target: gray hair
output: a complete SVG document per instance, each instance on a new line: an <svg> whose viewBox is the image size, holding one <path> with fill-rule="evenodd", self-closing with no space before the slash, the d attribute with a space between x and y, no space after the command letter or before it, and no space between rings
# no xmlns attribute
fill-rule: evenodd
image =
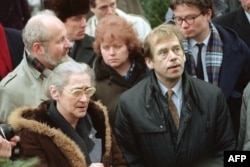
<svg viewBox="0 0 250 167"><path fill-rule="evenodd" d="M55 86L58 91L61 92L63 87L68 84L69 79L70 75L74 73L87 74L90 76L91 80L91 85L94 86L95 86L95 75L93 70L85 63L79 63L73 60L69 60L60 64L55 68L54 69L52 73L49 77L47 81L46 87L46 94L49 98L50 96L49 87L53 85L54 86Z"/></svg>
<svg viewBox="0 0 250 167"><path fill-rule="evenodd" d="M50 18L54 19L58 19L53 11L49 10L45 10L40 12L39 13L31 18L30 19L27 23L23 30L22 35L23 41L26 49L31 52L32 51L32 47L35 42L41 42L48 41L52 36L52 34L47 30L46 25L46 20L50 19Z"/></svg>

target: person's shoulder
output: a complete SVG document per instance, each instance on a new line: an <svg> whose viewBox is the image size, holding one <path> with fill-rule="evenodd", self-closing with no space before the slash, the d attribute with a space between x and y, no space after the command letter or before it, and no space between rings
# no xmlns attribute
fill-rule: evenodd
<svg viewBox="0 0 250 167"><path fill-rule="evenodd" d="M94 37L87 34L86 33L83 39L83 41L92 42L89 44L93 45L92 44L95 40L95 38Z"/></svg>
<svg viewBox="0 0 250 167"><path fill-rule="evenodd" d="M30 79L30 75L32 75L32 73L29 68L30 67L25 67L25 65L23 61L21 61L21 62L14 70L9 73L2 79L0 83L0 87L3 87L11 89L19 89L21 85L22 86L28 86L26 82ZM32 83L31 81L28 83Z"/></svg>
<svg viewBox="0 0 250 167"><path fill-rule="evenodd" d="M240 40L240 38L236 32L232 29L228 27L220 25L215 23L216 24L214 24L221 38L223 43L227 43L227 42L231 43L233 41L235 42L236 40Z"/></svg>
<svg viewBox="0 0 250 167"><path fill-rule="evenodd" d="M92 16L88 19L86 25L87 23L87 27L90 25L94 24L94 23L96 20L96 16L94 15Z"/></svg>
<svg viewBox="0 0 250 167"><path fill-rule="evenodd" d="M241 7L240 9L227 13L224 14L218 17L213 18L212 21L212 22L220 25L229 26L229 27L233 25L231 24L236 24L234 23L239 21L236 19L240 19L239 18L237 18L242 16L242 12L244 15L244 11Z"/></svg>
<svg viewBox="0 0 250 167"><path fill-rule="evenodd" d="M132 22L136 22L134 21L146 24L150 26L150 23L149 22L144 16L135 14L130 14L126 13L123 11L117 8L116 11L116 12L119 16L123 17L129 21Z"/></svg>
<svg viewBox="0 0 250 167"><path fill-rule="evenodd" d="M133 98L141 96L147 92L147 88L149 87L149 84L151 84L150 77L146 77L140 81L136 84L124 92L123 91L122 96L127 97L133 97Z"/></svg>
<svg viewBox="0 0 250 167"><path fill-rule="evenodd" d="M16 34L20 35L21 34L21 30L20 30L13 28L8 27L4 27L5 32Z"/></svg>
<svg viewBox="0 0 250 167"><path fill-rule="evenodd" d="M238 49L238 51L241 51L243 50L247 53L245 54L250 54L250 49L247 45L239 36L233 29L223 26L217 25L219 24L214 24L220 36L222 41L225 48L230 49Z"/></svg>
<svg viewBox="0 0 250 167"><path fill-rule="evenodd" d="M198 92L210 93L217 92L221 91L221 89L217 86L212 85L212 84L196 78L189 75L187 77L189 81L194 89L198 90Z"/></svg>
<svg viewBox="0 0 250 167"><path fill-rule="evenodd" d="M13 71L9 73L1 80L0 85L0 87L6 87L6 85L7 85L14 80L15 80L15 79L17 76L17 72L15 71Z"/></svg>
<svg viewBox="0 0 250 167"><path fill-rule="evenodd" d="M246 87L245 86L244 93L243 92L244 96L250 97L250 81Z"/></svg>

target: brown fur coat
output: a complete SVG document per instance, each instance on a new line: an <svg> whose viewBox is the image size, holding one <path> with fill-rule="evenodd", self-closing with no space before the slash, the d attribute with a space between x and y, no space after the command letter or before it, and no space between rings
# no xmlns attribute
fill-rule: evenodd
<svg viewBox="0 0 250 167"><path fill-rule="evenodd" d="M40 158L43 165L53 167L53 166L76 167L86 167L88 166L83 153L74 141L71 139L60 130L58 128L48 116L47 111L50 101L47 101L40 104L37 108L27 107L22 107L15 110L9 115L8 121L13 127L16 132L21 132L20 135L21 139L20 144L20 153L21 157L28 158L36 156ZM90 114L94 127L97 131L97 137L102 138L103 143L102 152L102 163L104 163L105 167L112 166L126 166L120 150L112 133L109 123L107 109L101 103L92 101L89 105L88 112Z"/></svg>

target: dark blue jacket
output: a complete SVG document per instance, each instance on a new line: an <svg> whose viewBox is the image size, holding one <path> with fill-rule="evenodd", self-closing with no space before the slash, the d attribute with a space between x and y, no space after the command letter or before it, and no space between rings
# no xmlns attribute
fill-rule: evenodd
<svg viewBox="0 0 250 167"><path fill-rule="evenodd" d="M250 24L245 13L244 9L242 7L234 11L223 15L219 17L214 18L213 21L213 22L222 26L225 26L230 28L234 30L246 44L250 47L250 37L249 32L250 28Z"/></svg>
<svg viewBox="0 0 250 167"><path fill-rule="evenodd" d="M21 31L11 28L4 28L5 33L9 50L10 52L12 63L13 69L20 63L23 57L24 47L23 41L22 38Z"/></svg>
<svg viewBox="0 0 250 167"><path fill-rule="evenodd" d="M223 27L215 25L220 35L221 39L223 43L223 56L222 63L219 75L218 85L221 89L226 98L230 111L236 135L238 134L239 127L240 123L240 113L242 97L243 91L246 86L250 80L250 48L239 37L235 32L228 28ZM190 62L186 61L186 71L190 74L191 67L189 66Z"/></svg>

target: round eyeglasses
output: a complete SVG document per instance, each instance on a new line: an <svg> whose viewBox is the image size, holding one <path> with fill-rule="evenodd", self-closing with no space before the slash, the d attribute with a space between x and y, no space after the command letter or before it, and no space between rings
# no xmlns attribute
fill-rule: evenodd
<svg viewBox="0 0 250 167"><path fill-rule="evenodd" d="M175 24L180 25L184 22L182 21L184 21L189 25L193 24L196 18L197 18L201 15L203 14L201 13L195 16L188 16L184 18L178 17L174 17L173 20L175 23Z"/></svg>

